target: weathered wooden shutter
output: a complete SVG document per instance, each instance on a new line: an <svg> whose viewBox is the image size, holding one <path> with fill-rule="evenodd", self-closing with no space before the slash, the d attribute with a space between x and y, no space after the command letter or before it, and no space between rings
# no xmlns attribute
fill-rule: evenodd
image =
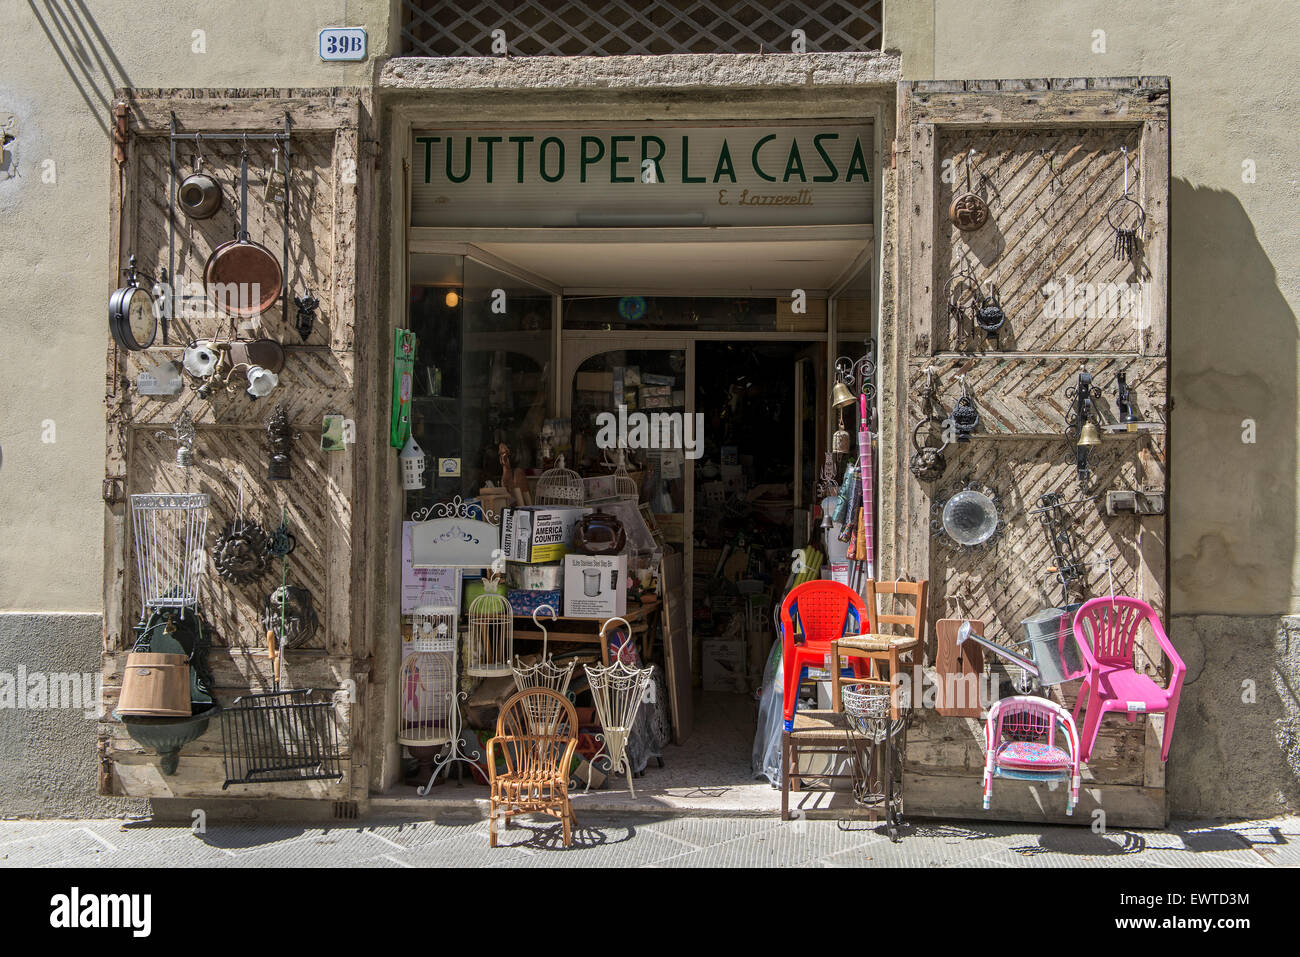
<svg viewBox="0 0 1300 957"><path fill-rule="evenodd" d="M205 169L224 186L223 208L213 218L195 223L177 211L175 223L176 281L200 283L210 250L233 236L238 223L239 140L214 138L218 133L283 131L286 113L291 125L289 307L285 316L276 305L261 317L261 330L240 337L265 336L282 342L288 355L278 388L264 400L253 400L242 388L203 399L188 384L177 397L140 396L136 376L164 356L179 361L186 342L199 337L228 337L230 319L179 316L171 322L171 344L128 354L108 344L105 560L103 661L105 718L100 729L101 793L146 797L315 797L364 802L367 786L363 728L370 648L364 623L363 550L358 540L371 457L351 445L343 453L321 451L322 415L335 412L353 421L363 443L374 435L373 406L358 393L371 361L356 336L372 292L364 242L374 161L360 148L372 144L370 111L357 90L316 91L226 90L123 91L119 94L112 179L110 283L116 288L130 254L152 276L168 263L169 130L211 133L201 146ZM285 509L298 546L289 558L288 580L311 590L321 624L312 641L285 654L282 686L333 693L343 752L343 780L221 787L224 777L220 720L183 750L177 775L162 776L156 755L136 744L111 716L121 687L123 665L141 609L132 549L128 495L138 492L202 491L212 495L206 547L238 510L238 470L243 470L243 515L273 530ZM263 580L243 587L220 580L208 564L199 594L203 615L213 628L212 667L218 700L227 705L240 694L271 689L271 674L260 619L264 599L282 578L277 558ZM262 201L273 142L250 139L249 233L281 257L282 233L278 211ZM290 482L268 482L266 419L282 404L296 432ZM175 445L158 437L187 410L198 428L193 468L175 467ZM307 293L321 301L315 324L305 342L296 331L292 296ZM189 173L196 148L178 145L179 175Z"/></svg>
<svg viewBox="0 0 1300 957"><path fill-rule="evenodd" d="M895 316L884 324L885 383L881 574L930 579L930 622L949 616L983 619L989 636L1005 643L1022 640L1020 621L1046 604L1040 586L1052 563L1049 543L1033 510L1042 493L1058 490L1069 502L1080 498L1071 442L1064 437L1067 388L1074 385L1083 359L1103 394L1102 417L1115 422L1115 373L1126 371L1146 418L1167 421L1169 88L1166 78L1130 78L920 82L900 84L896 158L898 235ZM1086 824L1098 802L1112 823L1163 825L1166 814L1157 717L1132 724L1113 717L1103 723L1076 818ZM909 735L907 795L909 806L920 813L962 815L979 809L982 748L978 721L923 712ZM1115 592L1142 598L1166 615L1166 516L1107 515L1103 497L1069 507L1082 560L1112 555ZM950 413L961 391L958 376L962 371L983 421L971 442L947 447L948 469L937 483L921 483L908 471L913 426L921 416L920 389L932 365L944 410ZM1001 496L1006 527L994 548L971 551L952 550L932 534L932 505L969 480L994 488ZM1092 455L1098 488L1135 488L1164 493L1167 441L1164 429L1153 435L1108 436ZM977 335L964 345L956 338L943 295L948 278L960 267L997 284L1008 319L996 346ZM1123 189L1125 146L1129 157L1130 193L1142 203L1147 217L1137 258L1117 261L1105 212ZM1113 292L1135 283L1141 294L1137 307L1057 315L1044 291L1070 277L1086 306L1085 282ZM972 186L989 198L991 221L978 231L963 233L948 218L953 192L964 190L966 162L973 162ZM1062 816L1065 800L1035 803L1028 786L994 791L1004 817ZM1091 566L1085 586L1090 597L1110 593L1106 567ZM1055 688L1054 697L1073 708L1078 681Z"/></svg>

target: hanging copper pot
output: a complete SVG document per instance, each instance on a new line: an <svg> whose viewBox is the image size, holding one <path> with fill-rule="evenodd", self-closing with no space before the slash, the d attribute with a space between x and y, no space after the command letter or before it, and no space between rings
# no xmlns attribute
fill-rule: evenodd
<svg viewBox="0 0 1300 957"><path fill-rule="evenodd" d="M250 238L247 226L248 192L248 158L246 150L241 158L240 209L240 228L238 237L219 246L210 256L204 270L205 289L210 300L227 315L243 319L255 317L266 311L281 295L284 277L280 262L270 250Z"/></svg>

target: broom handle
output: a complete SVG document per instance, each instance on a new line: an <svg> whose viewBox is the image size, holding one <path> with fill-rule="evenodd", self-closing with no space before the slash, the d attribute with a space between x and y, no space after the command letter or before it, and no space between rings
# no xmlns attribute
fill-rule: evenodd
<svg viewBox="0 0 1300 957"><path fill-rule="evenodd" d="M266 634L269 656L272 658L274 679L274 690L278 693L281 675L281 658L277 651L275 634L272 629L268 629Z"/></svg>

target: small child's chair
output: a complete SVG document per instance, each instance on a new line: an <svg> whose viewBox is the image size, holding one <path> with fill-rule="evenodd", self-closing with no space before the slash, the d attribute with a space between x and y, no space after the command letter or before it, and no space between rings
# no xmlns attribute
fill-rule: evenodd
<svg viewBox="0 0 1300 957"><path fill-rule="evenodd" d="M1070 713L1051 700L1034 696L1017 696L997 701L989 711L986 727L986 758L983 807L989 810L994 777L1000 777L1037 782L1068 781L1067 815L1071 815L1077 802L1080 783L1078 732ZM1057 743L1057 730L1063 733L1068 751Z"/></svg>

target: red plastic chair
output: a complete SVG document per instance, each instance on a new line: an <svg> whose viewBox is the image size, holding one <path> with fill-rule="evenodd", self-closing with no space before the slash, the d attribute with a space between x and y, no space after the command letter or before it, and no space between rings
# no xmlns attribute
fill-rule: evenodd
<svg viewBox="0 0 1300 957"><path fill-rule="evenodd" d="M784 715L786 731L792 730L794 713L799 684L807 667L823 667L832 642L849 633L850 611L856 612L855 630L868 620L867 610L861 597L845 585L830 580L817 580L804 583L789 591L781 606L781 623L783 643ZM869 664L864 661L854 660L854 676L863 677ZM794 617L800 622L801 641L795 642Z"/></svg>
<svg viewBox="0 0 1300 957"><path fill-rule="evenodd" d="M1132 723L1139 714L1165 713L1161 760L1167 761L1186 666L1169 640L1157 615L1147 603L1134 598L1105 596L1089 600L1080 607L1074 618L1073 631L1087 670L1072 716L1080 731L1082 761L1089 759L1102 719L1107 712L1124 712ZM1162 688L1148 676L1133 668L1133 647L1140 625L1144 620L1149 622L1156 638L1173 668L1167 688ZM1087 704L1084 723L1079 726L1079 716Z"/></svg>

